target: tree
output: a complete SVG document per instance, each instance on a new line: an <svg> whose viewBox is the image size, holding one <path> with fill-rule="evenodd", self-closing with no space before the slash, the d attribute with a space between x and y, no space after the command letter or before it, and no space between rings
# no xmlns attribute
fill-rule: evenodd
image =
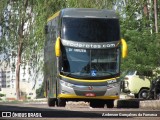
<svg viewBox="0 0 160 120"><path fill-rule="evenodd" d="M9 25L9 43L10 41L9 48L13 49L11 50L16 50L17 61L16 66L16 90L17 100L21 99L20 98L20 67L23 62L22 60L22 56L26 55L24 54L23 53L29 49L34 47L36 42L35 39L31 38L31 37L33 34L33 28L32 26L34 22L33 6L33 0L26 0L22 1L18 0L10 0L8 4L8 5L10 8L8 10L9 14L9 18L10 17L8 21Z"/></svg>
<svg viewBox="0 0 160 120"><path fill-rule="evenodd" d="M126 17L121 19L121 28L122 35L127 41L129 47L128 57L123 63L122 67L126 70L127 69L138 70L142 72L148 70L153 70L157 69L158 66L160 66L159 59L160 61L160 54L159 50L160 46L159 47L159 42L158 33L157 35L153 26L155 26L153 17L153 13L154 13L151 8L153 8L153 2L149 3L147 0L141 1L135 0L137 1L129 1L127 2L125 7L124 8L124 12L126 16ZM150 8L147 7L150 6Z"/></svg>
<svg viewBox="0 0 160 120"><path fill-rule="evenodd" d="M32 59L33 60L34 59L33 57L39 49L37 48L39 47L38 44L40 43L39 39L36 38L35 34L37 31L34 26L35 25L36 13L33 11L37 8L35 7L36 1L32 0L23 0L25 1L17 0L8 0L3 9L6 11L2 13L2 17L5 18L6 16L6 19L4 19L3 33L3 42L6 43L5 46L9 55L13 55L13 53L16 58L17 56L17 61L15 66L16 70L16 90L17 100L21 99L20 98L20 69L21 65ZM40 46L41 48L43 47L41 46Z"/></svg>
<svg viewBox="0 0 160 120"><path fill-rule="evenodd" d="M3 30L2 40L1 45L3 42L3 46L1 46L3 50L2 53L5 50L8 55L7 59L11 55L13 55L18 58L15 66L16 70L16 86L17 100L21 99L20 98L20 68L22 64L24 64L29 61L33 61L36 57L37 52L38 52L43 49L44 39L45 38L44 33L44 27L47 21L47 18L52 15L55 11L59 10L63 6L65 1L58 0L50 1L44 0L0 0L4 2L0 6L1 11L2 9L1 16L1 22L3 19L3 25L1 25Z"/></svg>
<svg viewBox="0 0 160 120"><path fill-rule="evenodd" d="M70 7L81 8L97 8L102 9L107 8L108 9L112 9L114 4L116 3L116 0L108 1L110 0L80 0L82 1L78 0L67 0L66 5L66 7Z"/></svg>
<svg viewBox="0 0 160 120"><path fill-rule="evenodd" d="M155 24L155 32L158 33L158 29L157 16L158 18L157 9L157 0L154 0L154 12Z"/></svg>
<svg viewBox="0 0 160 120"><path fill-rule="evenodd" d="M44 82L43 80L42 86L38 89L36 91L36 98L44 98L45 97L44 94Z"/></svg>
<svg viewBox="0 0 160 120"><path fill-rule="evenodd" d="M7 1L5 0L1 0L0 3L0 54L2 54L6 55L6 58L5 56L4 61L9 61L7 60L10 58L7 57L7 53L6 48L5 47L7 43L4 39L5 39L5 34L8 34L4 32L3 29L5 25L5 20L7 19L5 15L4 17L5 11L5 9L7 5ZM1 61L2 63L3 61ZM2 64L1 62L0 65L1 64Z"/></svg>

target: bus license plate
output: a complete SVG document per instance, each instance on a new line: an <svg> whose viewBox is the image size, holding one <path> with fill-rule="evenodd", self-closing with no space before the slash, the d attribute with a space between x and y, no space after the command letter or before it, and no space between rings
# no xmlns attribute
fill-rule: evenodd
<svg viewBox="0 0 160 120"><path fill-rule="evenodd" d="M85 96L88 97L94 97L97 96L93 93L85 93Z"/></svg>

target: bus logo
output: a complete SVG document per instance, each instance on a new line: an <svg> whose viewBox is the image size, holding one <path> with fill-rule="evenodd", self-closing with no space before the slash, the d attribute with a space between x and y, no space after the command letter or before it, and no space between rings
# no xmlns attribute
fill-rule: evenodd
<svg viewBox="0 0 160 120"><path fill-rule="evenodd" d="M91 90L94 88L92 86L88 86L88 89Z"/></svg>

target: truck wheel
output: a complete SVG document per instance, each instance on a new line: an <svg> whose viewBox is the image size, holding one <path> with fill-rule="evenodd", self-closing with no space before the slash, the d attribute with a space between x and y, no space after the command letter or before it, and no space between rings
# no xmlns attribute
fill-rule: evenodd
<svg viewBox="0 0 160 120"><path fill-rule="evenodd" d="M60 107L65 107L66 105L66 101L67 100L58 98L56 104L57 102L57 106Z"/></svg>
<svg viewBox="0 0 160 120"><path fill-rule="evenodd" d="M48 106L50 107L55 106L55 100L56 102L55 98L48 98Z"/></svg>
<svg viewBox="0 0 160 120"><path fill-rule="evenodd" d="M141 89L139 93L138 94L138 98L143 99L147 99L148 95L148 90L146 89Z"/></svg>

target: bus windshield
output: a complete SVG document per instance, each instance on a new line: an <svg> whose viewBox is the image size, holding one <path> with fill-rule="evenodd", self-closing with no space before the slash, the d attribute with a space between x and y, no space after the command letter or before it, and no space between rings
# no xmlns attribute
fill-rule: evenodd
<svg viewBox="0 0 160 120"><path fill-rule="evenodd" d="M120 35L119 20L117 19L113 19L95 18L76 18L68 17L64 17L63 16L62 21L61 38L63 39L75 41L80 42L107 42L116 41L120 40Z"/></svg>
<svg viewBox="0 0 160 120"><path fill-rule="evenodd" d="M105 49L80 49L68 47L63 46L62 53L61 62L61 71L60 69L61 74L65 74L64 75L73 77L78 78L85 78L92 79L101 78L105 78L117 75L119 74L119 48Z"/></svg>

